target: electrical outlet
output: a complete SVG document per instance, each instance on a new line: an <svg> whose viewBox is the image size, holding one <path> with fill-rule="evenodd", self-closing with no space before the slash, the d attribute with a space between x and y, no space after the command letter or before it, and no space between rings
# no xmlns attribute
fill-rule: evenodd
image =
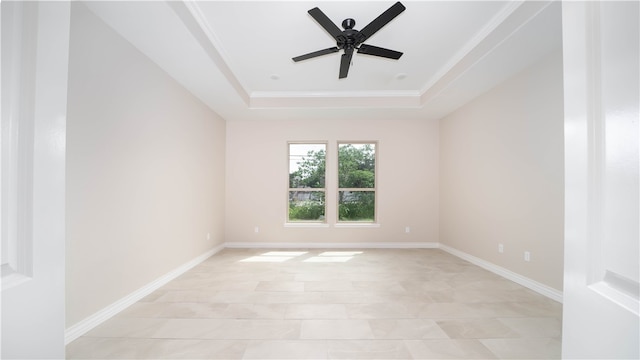
<svg viewBox="0 0 640 360"><path fill-rule="evenodd" d="M210 240L210 236L211 237L209 232L208 234L207 232L206 239L209 240Z"/></svg>
<svg viewBox="0 0 640 360"><path fill-rule="evenodd" d="M525 251L524 254L524 259L527 263L528 262L531 260L531 255L529 251Z"/></svg>
<svg viewBox="0 0 640 360"><path fill-rule="evenodd" d="M500 253L504 253L504 245L500 243L499 245L498 243L498 252Z"/></svg>
<svg viewBox="0 0 640 360"><path fill-rule="evenodd" d="M258 226L255 226L254 228L254 232L257 233L259 233L259 229L260 230Z"/></svg>
<svg viewBox="0 0 640 360"><path fill-rule="evenodd" d="M405 229L405 233L410 233L411 230L409 226L406 226Z"/></svg>

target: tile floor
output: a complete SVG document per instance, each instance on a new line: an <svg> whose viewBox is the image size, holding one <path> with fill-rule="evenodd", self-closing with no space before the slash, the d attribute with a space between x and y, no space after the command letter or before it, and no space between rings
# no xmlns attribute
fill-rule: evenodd
<svg viewBox="0 0 640 360"><path fill-rule="evenodd" d="M435 249L405 250L267 250L225 249L67 346L67 359L413 359L537 359L560 358L562 305L440 250Z"/></svg>

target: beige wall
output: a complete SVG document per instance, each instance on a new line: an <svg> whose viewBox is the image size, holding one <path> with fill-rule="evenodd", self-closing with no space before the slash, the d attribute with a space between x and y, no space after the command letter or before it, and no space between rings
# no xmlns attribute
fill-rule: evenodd
<svg viewBox="0 0 640 360"><path fill-rule="evenodd" d="M510 270L558 290L562 290L563 266L563 199L564 195L563 164L563 100L561 51L558 51L441 120L440 125L440 241L444 244ZM524 250L531 252L531 261L526 263L523 259ZM498 253L498 243L504 244L504 254Z"/></svg>
<svg viewBox="0 0 640 360"><path fill-rule="evenodd" d="M180 86L158 67L115 33L79 3L72 3L67 136L67 186L66 312L67 328L220 244L224 241L224 192L225 122Z"/></svg>
<svg viewBox="0 0 640 360"><path fill-rule="evenodd" d="M297 119L291 120L260 122L227 122L226 205L226 242L317 243L416 242L438 242L438 122L389 120L385 121L374 121L365 119L308 121ZM329 141L328 151L335 154L337 141L373 140L378 141L378 220L380 228L335 228L335 191L336 177L334 157L329 156L327 163L328 208L327 216L330 226L326 228L296 228L286 227L288 174L287 141L323 140ZM411 227L411 233L405 233L405 226ZM253 230L259 226L258 234Z"/></svg>

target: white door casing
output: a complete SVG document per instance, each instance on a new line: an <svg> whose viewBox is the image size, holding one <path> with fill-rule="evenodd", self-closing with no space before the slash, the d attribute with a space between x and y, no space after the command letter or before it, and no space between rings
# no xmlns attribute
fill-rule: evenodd
<svg viewBox="0 0 640 360"><path fill-rule="evenodd" d="M639 286L640 264L640 205L640 131L639 120L640 86L640 7L638 2L563 2L563 36L565 115L565 258L563 336L563 358L640 359L640 291Z"/></svg>
<svg viewBox="0 0 640 360"><path fill-rule="evenodd" d="M8 359L39 358L62 359L65 355L64 348L65 194L65 142L70 13L68 2L19 2L1 1L2 16L2 245L3 253L1 332L1 357Z"/></svg>

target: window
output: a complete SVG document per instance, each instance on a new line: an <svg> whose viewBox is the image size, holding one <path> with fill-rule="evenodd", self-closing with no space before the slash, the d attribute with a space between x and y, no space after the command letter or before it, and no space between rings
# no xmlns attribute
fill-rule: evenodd
<svg viewBox="0 0 640 360"><path fill-rule="evenodd" d="M325 222L326 206L325 198L326 190L325 180L326 166L326 143L289 143L289 169L288 204L288 222Z"/></svg>
<svg viewBox="0 0 640 360"><path fill-rule="evenodd" d="M375 207L376 189L376 143L338 143L338 222L376 222L376 217Z"/></svg>

